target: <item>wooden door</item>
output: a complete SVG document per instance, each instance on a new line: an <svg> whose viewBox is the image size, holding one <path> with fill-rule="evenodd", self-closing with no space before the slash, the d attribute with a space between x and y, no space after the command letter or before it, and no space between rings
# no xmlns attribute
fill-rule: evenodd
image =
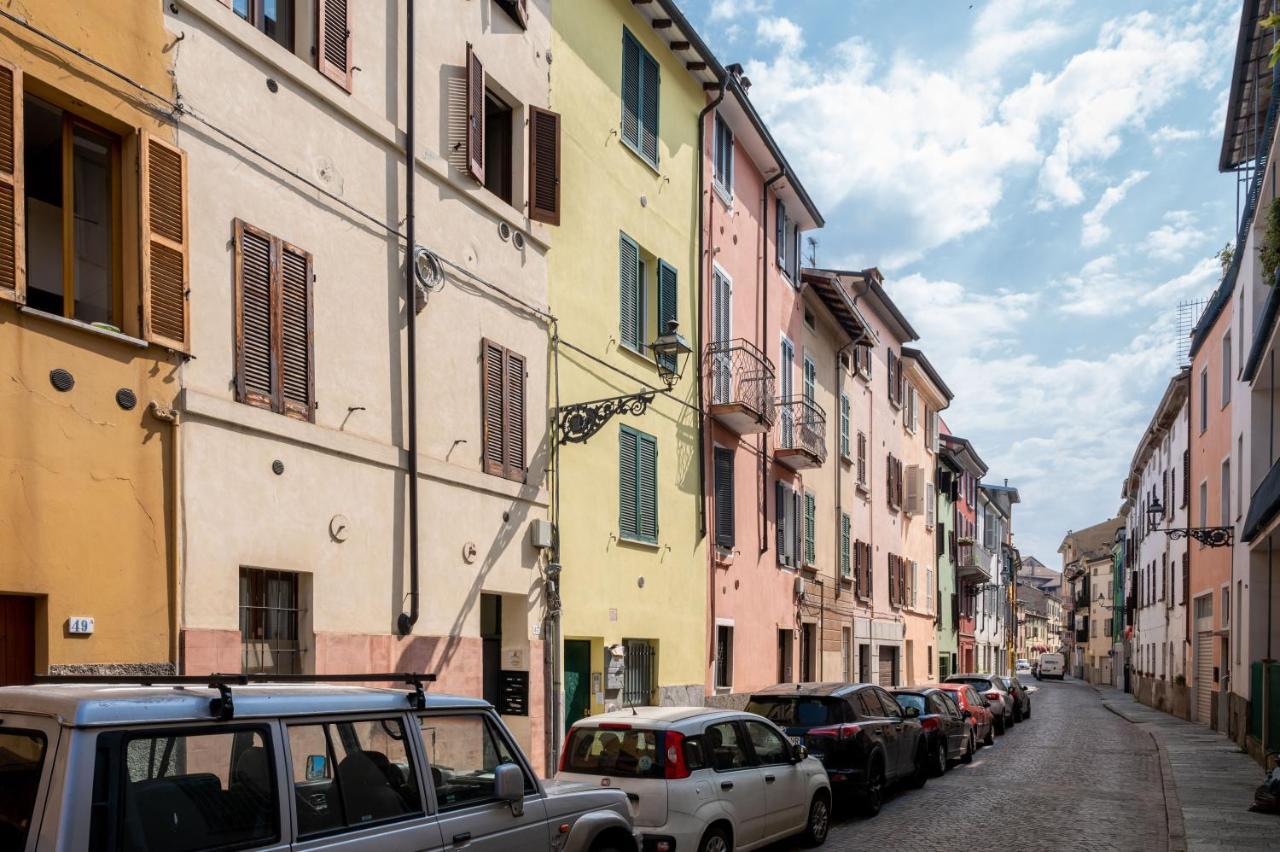
<svg viewBox="0 0 1280 852"><path fill-rule="evenodd" d="M30 684L34 677L35 635L34 598L21 596L0 595L0 686Z"/></svg>

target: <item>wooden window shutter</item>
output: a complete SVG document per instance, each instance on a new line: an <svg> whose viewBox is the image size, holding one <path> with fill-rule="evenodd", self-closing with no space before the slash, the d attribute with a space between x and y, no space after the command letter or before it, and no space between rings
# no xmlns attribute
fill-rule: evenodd
<svg viewBox="0 0 1280 852"><path fill-rule="evenodd" d="M781 199L775 199L775 240L776 260L777 264L780 268L784 267L786 254L785 247L785 220L786 216L785 207Z"/></svg>
<svg viewBox="0 0 1280 852"><path fill-rule="evenodd" d="M619 433L620 455L619 464L620 522L620 536L634 539L639 537L638 508L637 433L624 427Z"/></svg>
<svg viewBox="0 0 1280 852"><path fill-rule="evenodd" d="M186 155L182 150L144 131L140 131L140 173L142 256L142 307L143 335L146 340L183 352L189 352L189 253L188 248Z"/></svg>
<svg viewBox="0 0 1280 852"><path fill-rule="evenodd" d="M842 394L840 402L840 431L841 455L847 458L850 454L850 422L851 418L850 407L850 401L847 394Z"/></svg>
<svg viewBox="0 0 1280 852"><path fill-rule="evenodd" d="M640 112L640 133L639 148L642 156L656 166L658 162L658 135L660 76L660 70L657 61L645 51L640 52L640 83L641 87Z"/></svg>
<svg viewBox="0 0 1280 852"><path fill-rule="evenodd" d="M641 48L630 32L624 29L622 52L621 87L622 116L621 125L621 134L623 141L638 148L640 143L640 60Z"/></svg>
<svg viewBox="0 0 1280 852"><path fill-rule="evenodd" d="M868 542L863 544L864 550L864 554L863 563L866 576L866 591L865 596L869 601L873 596L874 586L873 557L873 551L871 543Z"/></svg>
<svg viewBox="0 0 1280 852"><path fill-rule="evenodd" d="M280 338L277 350L280 354L280 406L283 413L308 421L313 420L314 406L314 384L312 322L312 296L313 262L312 255L286 243L281 243L280 256L278 297L280 302L278 309Z"/></svg>
<svg viewBox="0 0 1280 852"><path fill-rule="evenodd" d="M498 476L504 476L505 439L504 432L504 379L506 355L506 349L488 340L482 340L481 398L482 402L482 467L485 473ZM623 460L625 465L626 452L624 447Z"/></svg>
<svg viewBox="0 0 1280 852"><path fill-rule="evenodd" d="M781 564L787 564L786 505L786 496L785 487L781 481L775 481L775 516L777 561Z"/></svg>
<svg viewBox="0 0 1280 852"><path fill-rule="evenodd" d="M526 478L526 402L525 398L526 378L526 361L524 357L510 350L505 351L505 373L503 383L504 421L503 425L504 443L504 477L523 483Z"/></svg>
<svg viewBox="0 0 1280 852"><path fill-rule="evenodd" d="M735 542L734 495L734 454L732 450L724 447L715 447L713 451L714 481L715 540L717 546L728 549L733 547Z"/></svg>
<svg viewBox="0 0 1280 852"><path fill-rule="evenodd" d="M889 600L891 606L896 606L898 603L897 593L898 588L897 583L897 557L893 554L888 554L888 578Z"/></svg>
<svg viewBox="0 0 1280 852"><path fill-rule="evenodd" d="M642 305L639 299L640 288L639 273L640 258L638 245L624 234L620 234L619 245L620 327L620 337L622 344L634 350L639 350L641 345Z"/></svg>
<svg viewBox="0 0 1280 852"><path fill-rule="evenodd" d="M658 267L658 288L657 311L658 323L657 336L667 334L670 329L670 323L678 321L678 274L675 268L660 259ZM658 356L658 362L668 369L674 371L677 366L676 356L672 355Z"/></svg>
<svg viewBox="0 0 1280 852"><path fill-rule="evenodd" d="M0 61L0 299L25 304L26 275L25 260L24 140L22 71L14 65Z"/></svg>
<svg viewBox="0 0 1280 852"><path fill-rule="evenodd" d="M794 563L798 567L803 559L803 535L804 531L802 527L803 522L802 493L794 489L791 493L791 544Z"/></svg>
<svg viewBox="0 0 1280 852"><path fill-rule="evenodd" d="M475 53L472 45L468 42L466 51L467 73L467 113L466 136L467 160L468 171L477 182L483 184L485 180L485 112L486 102L484 65Z"/></svg>
<svg viewBox="0 0 1280 852"><path fill-rule="evenodd" d="M656 458L657 454L656 437L638 432L638 458L637 471L639 500L637 512L640 538L649 542L657 542L658 524L656 490Z"/></svg>
<svg viewBox="0 0 1280 852"><path fill-rule="evenodd" d="M840 563L841 576L847 578L851 576L851 520L848 513L841 513Z"/></svg>
<svg viewBox="0 0 1280 852"><path fill-rule="evenodd" d="M239 402L270 409L274 408L274 389L278 383L276 361L273 355L272 291L273 269L272 237L238 220L235 224L235 243L234 272L236 291L235 341L236 345L236 394Z"/></svg>
<svg viewBox="0 0 1280 852"><path fill-rule="evenodd" d="M1189 463L1189 450L1184 450L1182 463L1183 469L1183 483L1181 502L1181 506L1185 508L1189 504L1190 486Z"/></svg>
<svg viewBox="0 0 1280 852"><path fill-rule="evenodd" d="M352 75L350 17L349 0L317 0L317 48L316 52L317 68L322 74L347 90L351 91Z"/></svg>
<svg viewBox="0 0 1280 852"><path fill-rule="evenodd" d="M553 225L560 225L561 139L561 121L560 114L536 107L530 107L529 215L531 219Z"/></svg>
<svg viewBox="0 0 1280 852"><path fill-rule="evenodd" d="M813 565L816 561L816 498L811 492L805 492L804 497L804 560L806 565Z"/></svg>

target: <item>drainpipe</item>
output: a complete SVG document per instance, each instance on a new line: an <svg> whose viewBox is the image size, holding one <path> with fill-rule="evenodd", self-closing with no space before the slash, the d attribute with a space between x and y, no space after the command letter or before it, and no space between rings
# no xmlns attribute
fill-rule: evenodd
<svg viewBox="0 0 1280 852"><path fill-rule="evenodd" d="M763 302L761 314L761 343L760 350L767 359L769 319L768 315L769 293L768 273L769 255L767 238L768 234L769 190L772 184L784 177L785 173L779 164L779 172L764 183L762 190L762 231L761 288L763 296ZM770 489L768 487L768 431L760 437L759 467L763 494L760 503L763 516L759 526L761 539L760 544L760 554L769 552L769 538L767 530L769 514L768 510Z"/></svg>
<svg viewBox="0 0 1280 852"><path fill-rule="evenodd" d="M400 613L396 624L402 637L411 633L420 613L418 525L418 464L416 362L416 287L414 271L415 227L415 206L414 193L416 173L415 153L414 54L414 0L406 0L406 127L405 150L406 176L405 200L406 218L405 300L407 316L407 383L409 512L410 584L408 610Z"/></svg>
<svg viewBox="0 0 1280 852"><path fill-rule="evenodd" d="M720 87L716 98L705 106L698 115L698 247L697 314L697 335L703 335L704 311L704 291L707 269L710 264L710 256L704 258L706 239L704 228L704 218L713 200L711 191L707 190L705 206L701 198L705 182L705 132L706 116L723 102L729 81L728 73L719 81ZM706 427L704 408L704 384L702 370L696 370L697 381L699 509L699 528L701 537L705 537L707 532L706 483L705 459ZM704 353L698 352L695 357L701 358ZM714 585L714 570L711 574Z"/></svg>

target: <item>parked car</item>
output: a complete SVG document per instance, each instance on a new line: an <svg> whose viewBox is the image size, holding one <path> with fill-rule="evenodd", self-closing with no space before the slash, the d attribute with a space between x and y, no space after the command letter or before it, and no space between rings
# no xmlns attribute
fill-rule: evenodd
<svg viewBox="0 0 1280 852"><path fill-rule="evenodd" d="M989 701L974 689L973 685L961 683L943 683L936 686L949 693L960 707L970 728L970 735L974 743L982 745L994 745L995 727L995 718ZM970 762L973 752L971 748L968 757L962 758L962 762Z"/></svg>
<svg viewBox="0 0 1280 852"><path fill-rule="evenodd" d="M1014 722L1020 722L1030 718L1031 712L1031 701L1029 689L1015 676L999 676L995 679L1003 685L1014 701Z"/></svg>
<svg viewBox="0 0 1280 852"><path fill-rule="evenodd" d="M952 683L969 683L992 704L992 711L995 716L995 733L1002 736L1015 722L1014 713L1014 701L1000 681L995 676L984 674L969 674L963 673L950 676L945 681Z"/></svg>
<svg viewBox="0 0 1280 852"><path fill-rule="evenodd" d="M884 688L869 684L828 683L779 684L751 695L745 709L775 722L796 742L803 742L811 754L821 759L833 784L842 786L857 799L858 808L866 817L878 814L888 785L904 781L921 788L930 776L927 746L920 723L907 717L900 706Z"/></svg>
<svg viewBox="0 0 1280 852"><path fill-rule="evenodd" d="M154 850L289 849L321 839L326 849L437 850L464 845L477 850L636 850L638 845L625 792L597 785L541 782L493 707L479 699L422 693L420 680L411 692L347 685L239 685L245 676L228 676L236 681L210 688L209 679L180 678L170 685L45 684L0 688L0 753L7 756L0 777L0 848L38 850L137 849Z"/></svg>
<svg viewBox="0 0 1280 852"><path fill-rule="evenodd" d="M755 848L801 832L811 845L825 842L831 815L831 787L820 760L809 756L805 746L793 744L777 726L756 714L701 707L639 707L588 717L575 723L567 734L557 778L619 788L629 795L645 851L689 850L712 852Z"/></svg>
<svg viewBox="0 0 1280 852"><path fill-rule="evenodd" d="M954 763L960 761L976 748L976 743L960 708L949 694L934 687L919 687L908 689L894 689L892 694L908 718L914 718L920 723L928 745L928 753L931 758L931 770L934 777L941 776Z"/></svg>
<svg viewBox="0 0 1280 852"><path fill-rule="evenodd" d="M1033 672L1032 662L1023 658L1018 658L1015 663L1015 673L1020 676L1031 676Z"/></svg>
<svg viewBox="0 0 1280 852"><path fill-rule="evenodd" d="M1065 670L1065 658L1063 654L1057 653L1045 653L1040 656L1038 669L1036 675L1038 679L1063 679Z"/></svg>

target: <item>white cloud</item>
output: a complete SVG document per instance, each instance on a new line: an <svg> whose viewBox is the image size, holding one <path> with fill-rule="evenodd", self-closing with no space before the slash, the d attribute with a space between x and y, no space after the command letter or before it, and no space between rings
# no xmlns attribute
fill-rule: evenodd
<svg viewBox="0 0 1280 852"><path fill-rule="evenodd" d="M1207 234L1197 226L1196 216L1190 211L1184 210L1177 210L1164 213L1162 225L1150 232L1139 247L1152 259L1167 261L1178 261L1183 259L1187 253L1207 239Z"/></svg>
<svg viewBox="0 0 1280 852"><path fill-rule="evenodd" d="M758 14L768 11L772 4L770 0L715 0L711 5L710 20L714 22L738 20L747 15Z"/></svg>
<svg viewBox="0 0 1280 852"><path fill-rule="evenodd" d="M1066 17L1063 13L1070 3L1059 0L991 0L984 5L973 26L974 40L966 56L965 65L976 76L987 76L999 73L1018 60L1062 41L1070 35L1070 29L1062 22Z"/></svg>
<svg viewBox="0 0 1280 852"><path fill-rule="evenodd" d="M1082 216L1082 225L1081 244L1086 247L1096 246L1110 237L1110 230L1103 221L1107 213L1124 199L1131 188L1147 177L1148 171L1136 171L1129 174L1121 183L1107 188L1102 194L1095 206Z"/></svg>
<svg viewBox="0 0 1280 852"><path fill-rule="evenodd" d="M1087 262L1077 274L1067 276L1055 285L1060 292L1059 311L1064 314L1082 317L1102 317L1117 316L1141 308L1172 308L1180 298L1206 295L1215 286L1221 273L1220 265L1214 258L1202 258L1190 270L1160 283L1153 284L1138 273L1121 268L1115 255L1102 255Z"/></svg>
<svg viewBox="0 0 1280 852"><path fill-rule="evenodd" d="M797 53L803 46L803 35L800 27L786 17L761 17L757 23L757 35L764 43L777 45L782 54L787 55Z"/></svg>
<svg viewBox="0 0 1280 852"><path fill-rule="evenodd" d="M1019 328L1029 320L1037 302L1036 294L1001 291L993 293L969 291L962 284L948 280L930 280L919 274L912 274L887 280L886 286L891 297L929 346L931 360L935 354L952 361L968 354L980 354L1004 349L1016 340Z"/></svg>
<svg viewBox="0 0 1280 852"><path fill-rule="evenodd" d="M1167 125L1162 125L1150 135L1153 145L1153 151L1157 154L1162 153L1166 146L1177 143L1197 140L1203 138L1207 135L1205 130L1192 128L1180 128ZM1222 102L1225 103L1225 96Z"/></svg>

